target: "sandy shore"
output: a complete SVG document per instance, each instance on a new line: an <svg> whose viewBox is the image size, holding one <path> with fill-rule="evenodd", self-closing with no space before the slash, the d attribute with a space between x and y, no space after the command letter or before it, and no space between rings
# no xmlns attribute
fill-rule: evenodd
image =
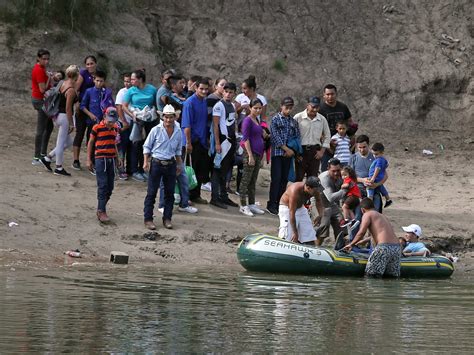
<svg viewBox="0 0 474 355"><path fill-rule="evenodd" d="M226 211L209 206L197 206L200 210L195 216L176 211L173 216L174 230L166 230L159 224L161 217L157 209L155 211L158 228L153 242L146 238L148 231L144 228L142 215L146 184L133 181L118 181L107 210L113 222L107 225L100 225L96 218L96 179L86 171L77 172L69 169L73 177L56 177L40 166L31 166L34 126L26 124L33 121L33 112L28 111L29 118L12 109L10 118L0 133L2 150L0 230L0 266L20 266L63 265L65 261L63 251L79 248L85 257L70 262L107 263L112 250L121 251L130 255L130 264L147 263L208 266L219 265L239 268L235 253L237 244L245 235L255 232L276 233L279 218L267 214L252 218L241 215L235 207ZM402 236L401 226L416 223L423 227L424 240L435 251L451 252L459 257L458 270L474 271L474 220L472 216L474 208L474 178L468 173L472 158L465 150L435 150L432 156L423 155L420 148L389 147L390 177L387 185L395 204L385 211L397 232ZM268 195L268 166L266 166L259 181L257 200L264 206ZM72 160L72 152L66 151L65 166L69 167ZM209 192L203 192L203 197L210 199ZM232 196L233 201L238 202L238 196ZM9 221L19 225L9 227ZM14 129L22 124L24 130ZM333 245L332 238L326 242ZM55 132L51 141L55 142Z"/></svg>

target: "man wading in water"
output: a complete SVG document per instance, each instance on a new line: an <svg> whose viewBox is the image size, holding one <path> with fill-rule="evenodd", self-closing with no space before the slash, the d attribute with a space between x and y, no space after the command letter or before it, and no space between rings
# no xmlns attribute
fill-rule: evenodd
<svg viewBox="0 0 474 355"><path fill-rule="evenodd" d="M280 199L279 212L280 225L279 228L279 237L297 243L314 245L316 240L316 234L307 209L304 207L304 203L312 197L316 198L316 206L319 215L314 222L316 225L320 220L324 212L320 191L322 188L319 179L313 176L309 176L305 182L298 182L294 183L288 187Z"/></svg>
<svg viewBox="0 0 474 355"><path fill-rule="evenodd" d="M369 230L376 245L368 260L365 272L367 276L376 277L389 276L400 277L400 266L401 248L397 237L390 223L386 217L380 213L374 210L374 204L372 200L368 198L364 198L360 204L363 215L359 231L350 244L344 247L344 250L348 251L362 239L368 230Z"/></svg>

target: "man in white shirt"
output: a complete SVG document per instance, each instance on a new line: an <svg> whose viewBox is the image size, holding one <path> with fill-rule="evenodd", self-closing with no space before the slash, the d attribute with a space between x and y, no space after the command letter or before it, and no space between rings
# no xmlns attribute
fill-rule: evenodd
<svg viewBox="0 0 474 355"><path fill-rule="evenodd" d="M327 121L323 115L319 114L320 100L318 97L314 96L308 99L308 103L305 110L295 115L294 118L298 123L301 136L301 142L303 149L302 161L296 161L296 181L302 181L305 176L318 176L319 172L320 161L323 156L326 149L329 148L331 135Z"/></svg>

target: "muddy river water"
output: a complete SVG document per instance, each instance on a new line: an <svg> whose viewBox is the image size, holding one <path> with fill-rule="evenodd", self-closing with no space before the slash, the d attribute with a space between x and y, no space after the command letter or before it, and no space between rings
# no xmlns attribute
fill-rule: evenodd
<svg viewBox="0 0 474 355"><path fill-rule="evenodd" d="M153 268L80 268L69 267L51 270L0 270L0 353L32 352L115 353L135 353L152 352L177 353L202 352L359 353L415 352L420 353L474 353L474 284L469 276L463 275L444 280L378 280L336 277L312 277L260 274L222 268L193 269Z"/></svg>

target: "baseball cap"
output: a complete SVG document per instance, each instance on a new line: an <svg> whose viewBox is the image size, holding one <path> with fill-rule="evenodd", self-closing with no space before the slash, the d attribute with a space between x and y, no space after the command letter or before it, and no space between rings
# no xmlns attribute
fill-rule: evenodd
<svg viewBox="0 0 474 355"><path fill-rule="evenodd" d="M420 237L422 234L422 230L420 226L416 224L411 224L411 225L404 227L402 227L403 231L407 232L408 233L413 233L418 237Z"/></svg>
<svg viewBox="0 0 474 355"><path fill-rule="evenodd" d="M288 96L288 97L283 98L281 101L281 106L294 106L294 102L293 98Z"/></svg>
<svg viewBox="0 0 474 355"><path fill-rule="evenodd" d="M108 121L111 122L117 122L118 120L118 115L117 110L113 107L108 107L105 112L104 118Z"/></svg>
<svg viewBox="0 0 474 355"><path fill-rule="evenodd" d="M308 99L308 103L314 106L320 106L320 98L316 96L313 96Z"/></svg>

